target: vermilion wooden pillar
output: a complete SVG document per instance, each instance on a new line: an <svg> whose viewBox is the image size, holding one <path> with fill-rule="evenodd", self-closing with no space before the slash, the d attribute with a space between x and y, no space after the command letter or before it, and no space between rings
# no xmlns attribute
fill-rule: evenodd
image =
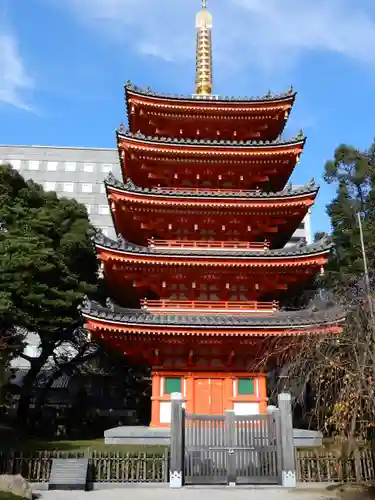
<svg viewBox="0 0 375 500"><path fill-rule="evenodd" d="M152 385L151 408L151 418L150 427L156 427L160 426L160 375L158 371L152 371Z"/></svg>

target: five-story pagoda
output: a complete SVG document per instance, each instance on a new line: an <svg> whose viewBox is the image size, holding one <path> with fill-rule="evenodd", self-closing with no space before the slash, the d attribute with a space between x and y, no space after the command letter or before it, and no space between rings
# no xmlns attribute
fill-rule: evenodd
<svg viewBox="0 0 375 500"><path fill-rule="evenodd" d="M255 371L254 360L276 335L282 338L342 331L343 316L340 310L315 310L287 311L283 306L293 295L300 294L326 263L331 246L327 239L308 245L284 247L314 202L318 189L313 182L294 189L287 182L302 153L305 141L302 133L288 140L280 138L295 99L292 88L284 94L242 99L212 95L212 55L211 40L212 18L204 2L196 18L197 36L196 94L192 96L169 96L139 89L128 83L125 88L129 130L121 126L116 135L123 176L123 183L110 177L105 184L118 238L117 242L103 236L96 240L96 249L114 300L103 307L95 303L88 304L83 312L88 330L139 363L148 363L152 368L152 408L151 427L169 426L171 393L182 393L189 413L220 414L232 408L238 414L253 414L265 412L267 407L266 374Z"/></svg>

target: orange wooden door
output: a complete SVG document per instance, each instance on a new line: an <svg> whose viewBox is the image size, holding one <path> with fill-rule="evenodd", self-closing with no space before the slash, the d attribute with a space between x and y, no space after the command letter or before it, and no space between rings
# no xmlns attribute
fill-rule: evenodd
<svg viewBox="0 0 375 500"><path fill-rule="evenodd" d="M222 379L198 378L200 379L195 379L194 402L194 413L201 414L206 414L223 415L223 389L224 385Z"/></svg>
<svg viewBox="0 0 375 500"><path fill-rule="evenodd" d="M222 379L210 379L210 397L211 395L210 402L210 414L217 415L223 415L223 388L224 384Z"/></svg>
<svg viewBox="0 0 375 500"><path fill-rule="evenodd" d="M210 414L210 379L206 378L201 378L199 379L195 379L194 404L194 413L201 414Z"/></svg>

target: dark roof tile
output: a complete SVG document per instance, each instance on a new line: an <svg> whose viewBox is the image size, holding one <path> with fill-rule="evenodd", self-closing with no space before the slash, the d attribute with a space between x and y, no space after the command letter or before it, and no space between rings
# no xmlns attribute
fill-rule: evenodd
<svg viewBox="0 0 375 500"><path fill-rule="evenodd" d="M265 251L222 250L218 253L216 249L197 249L175 248L168 248L164 249L147 247L128 242L120 234L116 242L98 230L95 240L95 245L107 248L128 253L134 253L149 256L151 255L156 256L166 255L171 256L192 256L196 257L200 255L205 256L235 257L236 259L247 258L253 258L268 259L284 257L304 256L318 254L323 252L327 252L334 246L329 237L325 236L318 241L308 245L303 239L295 245L286 248L265 250Z"/></svg>
<svg viewBox="0 0 375 500"><path fill-rule="evenodd" d="M315 180L311 179L308 183L302 186L293 186L289 184L281 191L277 192L251 191L243 191L239 192L235 190L222 191L218 190L201 188L199 192L195 193L188 189L175 189L168 187L143 188L136 185L129 179L126 183L117 180L111 172L105 180L106 185L114 188L133 193L141 193L146 196L160 197L169 196L189 198L225 198L240 199L244 198L265 199L263 198L272 199L285 198L312 193L316 193L319 189L319 186L315 184Z"/></svg>
<svg viewBox="0 0 375 500"><path fill-rule="evenodd" d="M245 141L215 140L180 138L153 136L147 136L139 132L133 133L121 126L117 131L117 136L120 137L134 139L144 142L159 144L166 143L179 146L183 145L202 146L214 146L218 148L223 147L262 147L269 146L274 147L304 143L306 139L301 130L298 135L289 139L285 139L279 138L273 141L259 141L249 140Z"/></svg>
<svg viewBox="0 0 375 500"><path fill-rule="evenodd" d="M197 102L205 102L203 103L211 102L216 103L231 102L235 103L250 102L248 103L254 102L281 101L292 97L294 100L296 94L292 86L285 92L277 94L269 91L264 96L247 96L243 97L239 96L214 96L207 98L202 98L202 96L186 95L159 93L154 91L149 87L145 89L136 86L129 80L125 85L125 90L133 92L142 95L159 98L179 100L185 100Z"/></svg>
<svg viewBox="0 0 375 500"><path fill-rule="evenodd" d="M281 311L273 314L252 316L236 315L179 315L153 314L147 311L140 309L129 309L120 307L116 305L110 309L95 302L87 301L82 308L82 315L100 319L104 319L124 324L149 325L177 325L181 327L194 325L208 328L217 327L248 327L253 328L270 326L268 327L288 328L298 326L331 324L333 322L341 321L345 318L345 314L342 308L338 306L333 306L322 309L311 308L294 311Z"/></svg>

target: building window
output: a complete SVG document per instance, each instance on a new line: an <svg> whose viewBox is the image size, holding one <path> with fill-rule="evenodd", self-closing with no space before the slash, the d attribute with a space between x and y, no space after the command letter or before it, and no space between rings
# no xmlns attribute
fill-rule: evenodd
<svg viewBox="0 0 375 500"><path fill-rule="evenodd" d="M47 162L47 170L50 171L56 171L57 169L58 162L56 161L51 161Z"/></svg>
<svg viewBox="0 0 375 500"><path fill-rule="evenodd" d="M44 186L45 191L54 191L56 187L56 183L54 182L46 182L45 181Z"/></svg>
<svg viewBox="0 0 375 500"><path fill-rule="evenodd" d="M112 164L103 164L102 167L102 172L107 173L112 172Z"/></svg>
<svg viewBox="0 0 375 500"><path fill-rule="evenodd" d="M105 185L102 183L100 186L100 192L101 194L105 194Z"/></svg>
<svg viewBox="0 0 375 500"><path fill-rule="evenodd" d="M65 170L71 172L76 171L76 162L65 162Z"/></svg>
<svg viewBox="0 0 375 500"><path fill-rule="evenodd" d="M91 210L91 205L89 204L84 205L86 206L87 215L88 214L90 214Z"/></svg>
<svg viewBox="0 0 375 500"><path fill-rule="evenodd" d="M169 395L173 393L181 393L181 385L182 387L181 381L181 377L165 377L164 394Z"/></svg>
<svg viewBox="0 0 375 500"><path fill-rule="evenodd" d="M82 188L81 188L83 193L92 193L92 184L88 183L84 183L83 185L82 183Z"/></svg>
<svg viewBox="0 0 375 500"><path fill-rule="evenodd" d="M33 170L34 171L39 170L39 161L35 160L30 160L29 163L29 170Z"/></svg>
<svg viewBox="0 0 375 500"><path fill-rule="evenodd" d="M109 232L108 228L101 228L102 232L104 236L108 236Z"/></svg>
<svg viewBox="0 0 375 500"><path fill-rule="evenodd" d="M99 205L99 210L98 210L100 215L108 215L109 213L109 206L107 205Z"/></svg>
<svg viewBox="0 0 375 500"><path fill-rule="evenodd" d="M69 193L73 193L74 191L74 183L64 183L63 186L63 191Z"/></svg>
<svg viewBox="0 0 375 500"><path fill-rule="evenodd" d="M84 163L84 167L83 168L84 172L90 172L90 173L94 171L94 164L90 163Z"/></svg>
<svg viewBox="0 0 375 500"><path fill-rule="evenodd" d="M240 378L242 379L238 379L238 387L237 385L238 391L238 395L254 395L254 379L250 378Z"/></svg>

